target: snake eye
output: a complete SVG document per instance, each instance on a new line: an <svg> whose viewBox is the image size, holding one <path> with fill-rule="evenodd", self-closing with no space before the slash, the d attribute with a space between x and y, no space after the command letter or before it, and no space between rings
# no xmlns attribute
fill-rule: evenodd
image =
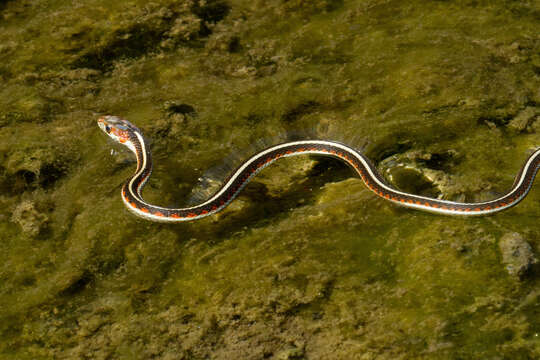
<svg viewBox="0 0 540 360"><path fill-rule="evenodd" d="M106 125L105 128L106 132L109 133L110 133L111 129L112 128L108 125Z"/></svg>

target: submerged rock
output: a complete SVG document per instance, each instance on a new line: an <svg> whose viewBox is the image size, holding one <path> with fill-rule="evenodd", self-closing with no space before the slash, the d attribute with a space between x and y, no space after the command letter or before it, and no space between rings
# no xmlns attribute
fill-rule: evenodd
<svg viewBox="0 0 540 360"><path fill-rule="evenodd" d="M540 113L537 107L528 106L518 113L516 117L509 122L508 127L514 130L521 132L531 132L532 130L531 126Z"/></svg>
<svg viewBox="0 0 540 360"><path fill-rule="evenodd" d="M291 347L278 353L276 357L277 359L282 360L304 359L304 350L300 348L295 347Z"/></svg>
<svg viewBox="0 0 540 360"><path fill-rule="evenodd" d="M437 198L443 194L448 195L454 195L460 193L460 189L453 178L444 171L456 161L457 155L454 151L449 151L445 153L430 153L425 151L415 150L411 150L404 153L399 153L386 158L378 165L381 172L390 183L397 188L407 192Z"/></svg>
<svg viewBox="0 0 540 360"><path fill-rule="evenodd" d="M521 278L525 276L534 264L538 262L537 258L535 257L532 249L528 242L518 232L504 234L499 243L499 247L501 252L503 264L504 264L506 269L509 274Z"/></svg>
<svg viewBox="0 0 540 360"><path fill-rule="evenodd" d="M24 233L31 236L36 236L42 229L48 221L48 217L44 214L36 209L33 202L28 200L24 200L15 209L12 215L11 220L19 225Z"/></svg>

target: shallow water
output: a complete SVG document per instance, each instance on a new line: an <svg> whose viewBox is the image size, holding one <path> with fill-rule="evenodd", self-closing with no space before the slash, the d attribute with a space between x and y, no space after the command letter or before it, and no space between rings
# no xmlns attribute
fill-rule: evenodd
<svg viewBox="0 0 540 360"><path fill-rule="evenodd" d="M135 170L132 156L108 141L95 124L99 114L117 114L134 122L151 141L156 166L144 196L161 205L182 206L200 177L234 151L246 156L251 143L293 132L309 133L361 147L397 187L454 200L481 201L506 191L529 152L540 144L539 9L535 2L479 1L240 1L90 1L4 1L0 3L0 249L0 359L47 359L376 359L527 359L540 357L540 283L537 259L540 248L540 193L537 184L520 205L490 217L465 218L445 217L399 208L376 197L340 162L317 157L283 159L263 172L226 211L198 222L167 225L147 222L131 215L120 202L120 185ZM511 256L509 264L503 238L516 232L530 258Z"/></svg>

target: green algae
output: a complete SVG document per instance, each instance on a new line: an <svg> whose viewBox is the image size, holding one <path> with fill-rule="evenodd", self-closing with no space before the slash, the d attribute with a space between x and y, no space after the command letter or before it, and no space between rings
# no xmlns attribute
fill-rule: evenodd
<svg viewBox="0 0 540 360"><path fill-rule="evenodd" d="M225 212L195 223L166 225L145 222L126 212L119 196L120 187L135 165L125 150L111 156L111 147L94 122L101 113L119 114L136 123L152 141L156 168L144 196L163 205L182 205L201 175L235 149L246 148L260 138L272 138L288 131L315 131L320 136L354 143L383 168L397 159L425 177L394 184L422 191L430 181L445 198L482 200L507 190L528 152L539 145L538 8L534 2L476 1L436 2L400 1L136 1L114 2L95 0L79 4L66 1L0 1L0 203L0 358L282 359L539 358L540 340L538 264L521 280L507 272L498 244L502 238L516 231L536 253L540 251L538 192L536 186L518 207L490 217L468 219L437 216L395 207L375 197L342 163L315 157L287 159L265 170Z"/></svg>

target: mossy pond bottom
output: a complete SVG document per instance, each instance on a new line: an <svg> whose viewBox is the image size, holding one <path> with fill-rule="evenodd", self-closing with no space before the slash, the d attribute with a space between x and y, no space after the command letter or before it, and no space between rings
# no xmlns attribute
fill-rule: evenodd
<svg viewBox="0 0 540 360"><path fill-rule="evenodd" d="M114 114L130 119L150 138L156 167L144 194L148 201L167 206L183 206L202 175L232 153L243 153L260 139L279 139L282 134L314 134L360 147L393 185L405 191L459 201L485 201L507 191L526 156L540 144L540 46L539 7L534 1L294 0L259 1L233 0L28 1L0 1L0 331L0 359L540 359L540 192L538 180L524 202L495 216L471 218L446 217L396 207L376 197L339 161L315 156L284 159L264 170L225 211L197 222L168 225L148 222L132 216L121 203L120 188L136 167L131 154L108 142L95 123L99 115Z"/></svg>

